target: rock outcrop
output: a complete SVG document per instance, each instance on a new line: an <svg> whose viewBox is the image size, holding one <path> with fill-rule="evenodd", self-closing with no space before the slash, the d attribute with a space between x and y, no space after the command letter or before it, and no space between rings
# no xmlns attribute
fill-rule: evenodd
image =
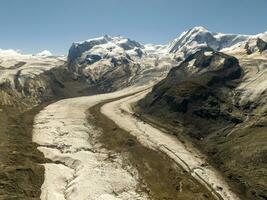
<svg viewBox="0 0 267 200"><path fill-rule="evenodd" d="M212 51L208 52L204 51L199 51L189 57L181 64L171 70L166 78L154 86L152 91L140 104L147 113L156 113L163 116L168 116L171 118L179 120L183 124L187 124L191 126L195 126L196 131L190 132L191 136L200 140L202 138L214 131L215 127L218 129L223 127L227 124L236 124L241 122L243 120L235 112L236 108L231 103L229 97L232 88L236 85L234 81L241 77L241 69L237 59L222 53ZM194 123L192 123L192 119L194 119Z"/></svg>

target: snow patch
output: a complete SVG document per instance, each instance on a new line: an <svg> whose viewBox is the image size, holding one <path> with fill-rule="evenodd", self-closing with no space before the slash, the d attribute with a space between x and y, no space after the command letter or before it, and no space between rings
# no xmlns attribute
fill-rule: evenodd
<svg viewBox="0 0 267 200"><path fill-rule="evenodd" d="M38 56L48 57L49 56L53 56L53 55L50 51L46 50L45 50L41 51L42 52L35 54Z"/></svg>

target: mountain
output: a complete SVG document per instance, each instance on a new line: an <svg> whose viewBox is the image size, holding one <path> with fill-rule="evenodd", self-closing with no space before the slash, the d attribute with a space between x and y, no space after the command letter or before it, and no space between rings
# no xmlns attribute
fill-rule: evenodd
<svg viewBox="0 0 267 200"><path fill-rule="evenodd" d="M138 51L142 49L142 45L139 43L135 41L120 36L111 38L113 37L106 35L105 36L97 38L87 40L83 42L79 42L73 43L69 51L68 58L69 62L72 62L76 59L82 56L86 57L86 54L89 55L94 53L99 56L104 57L104 56L108 56L108 57L116 55L123 54L125 50L128 54L135 54L140 57L142 53L138 53ZM85 58L89 59L90 61L90 58Z"/></svg>
<svg viewBox="0 0 267 200"><path fill-rule="evenodd" d="M220 51L226 48L232 47L232 46L242 42L246 41L251 37L246 35L228 34L217 33L211 32L206 29L203 27L195 27L183 33L176 39L172 42L170 44L168 47L169 52L172 53L180 54L180 56L185 57L192 54L201 49L208 49L210 48L216 51Z"/></svg>
<svg viewBox="0 0 267 200"><path fill-rule="evenodd" d="M104 91L112 91L123 88L127 86L143 84L147 82L159 80L165 77L171 68L178 65L188 57L200 50L211 50L223 52L228 51L243 51L248 54L259 50L262 51L266 48L265 39L267 35L266 33L255 35L225 34L212 32L202 27L195 27L182 34L167 45L145 45L125 37L119 36L113 37L106 35L101 37L95 38L80 42L73 43L69 50L68 57L69 68L76 78L80 79L84 79L91 85L96 85Z"/></svg>
<svg viewBox="0 0 267 200"><path fill-rule="evenodd" d="M175 39L169 44L167 48L169 53L173 53L182 59L183 59L192 54L200 50L207 49L211 49L217 51L222 51L222 52L230 50L238 50L245 49L249 53L266 50L267 32L254 35L231 34L217 33L209 31L203 27L195 27L191 29L182 33L179 37Z"/></svg>
<svg viewBox="0 0 267 200"><path fill-rule="evenodd" d="M169 51L182 56L184 61L171 69L166 78L155 85L150 93L138 103L137 110L142 118L169 130L182 141L190 141L209 157L210 162L222 171L232 187L244 200L262 200L267 199L267 169L266 155L267 147L267 121L266 117L267 109L267 64L266 33L251 36L229 35L211 33L202 28L195 28L185 33L171 44Z"/></svg>
<svg viewBox="0 0 267 200"><path fill-rule="evenodd" d="M154 81L167 74L170 68L177 63L173 56L167 53L166 46L156 45L143 45L133 40L119 36L115 37L107 36L97 38L88 40L81 42L73 43L69 51L68 57L69 69L78 77L84 78L91 84L99 85L104 90L109 91L113 91L127 86L146 83L150 81Z"/></svg>

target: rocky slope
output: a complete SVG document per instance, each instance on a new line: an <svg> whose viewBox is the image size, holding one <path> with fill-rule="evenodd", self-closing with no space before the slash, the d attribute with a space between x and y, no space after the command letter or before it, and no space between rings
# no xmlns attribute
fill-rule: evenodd
<svg viewBox="0 0 267 200"><path fill-rule="evenodd" d="M72 72L68 68L67 61L65 56L51 56L50 52L46 50L35 55L22 54L13 50L0 50L0 106L11 106L22 111L35 107L42 103L58 97L71 96L79 96L79 93L87 92L94 93L99 91L98 89L94 89L88 84L84 84L83 80L79 80L75 79Z"/></svg>
<svg viewBox="0 0 267 200"><path fill-rule="evenodd" d="M191 140L209 157L212 163L222 171L243 199L257 199L262 200L267 199L267 181L266 177L267 173L266 152L267 141L266 134L267 130L266 111L267 105L266 96L267 86L266 82L267 74L267 54L266 49L265 33L254 36L240 36L238 40L242 38L241 42L234 45L223 49L217 49L208 45L195 53L189 55L184 62L171 70L166 78L154 86L153 90L144 99L139 102L139 112L146 119L162 125L166 128L171 129L173 133L180 139ZM214 51L211 49L222 50L224 53ZM184 48L179 46L178 51L179 51ZM208 38L212 38L208 32Z"/></svg>
<svg viewBox="0 0 267 200"><path fill-rule="evenodd" d="M168 77L157 84L143 102L143 106L149 109L149 113L158 112L162 109L167 110L163 113L170 111L174 111L166 114L180 117L183 123L190 125L192 122L192 117L197 124L195 124L197 132L191 133L193 137L200 139L203 137L203 133L208 134L214 131L214 127L219 128L225 127L225 123L233 123L241 121L238 116L232 115L235 111L233 106L228 102L225 94L230 92L234 84L233 80L238 79L241 75L241 69L236 58L227 55L222 53L214 52L199 51L186 59L182 64L177 67L175 67L169 72ZM210 121L204 125L207 119L214 119L215 123L210 124ZM224 104L224 110L220 110L220 105ZM205 102L205 106L200 105Z"/></svg>
<svg viewBox="0 0 267 200"><path fill-rule="evenodd" d="M53 95L53 88L60 87L64 87L52 71L56 72L65 62L63 58L41 55L24 55L12 50L0 50L0 99L1 105L6 106L12 106L19 107L23 110L38 105L42 100L46 100Z"/></svg>

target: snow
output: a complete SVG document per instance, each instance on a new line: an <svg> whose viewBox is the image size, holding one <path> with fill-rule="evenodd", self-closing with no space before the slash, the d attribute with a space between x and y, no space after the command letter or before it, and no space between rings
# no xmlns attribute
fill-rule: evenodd
<svg viewBox="0 0 267 200"><path fill-rule="evenodd" d="M0 49L0 60L10 60L16 58L26 59L32 57L32 55L24 54L22 54L18 51L20 50L6 49L8 50Z"/></svg>
<svg viewBox="0 0 267 200"><path fill-rule="evenodd" d="M33 55L25 54L21 54L19 51L15 50L0 50L0 83L5 83L9 82L13 88L14 86L14 81L15 77L19 74L21 79L22 80L28 77L33 77L38 75L55 67L62 65L65 61L66 58L62 57L50 57Z"/></svg>
<svg viewBox="0 0 267 200"><path fill-rule="evenodd" d="M123 67L130 71L131 76L129 79L129 83L133 85L135 84L142 85L148 82L157 80L165 77L170 69L178 64L178 63L173 55L168 54L166 46L162 45L143 45L136 42L127 38L120 36L113 37L109 36L106 36L88 40L82 43L77 44L78 46L74 47L79 49L80 44L83 50L85 45L87 50L83 51L81 56L75 59L79 62L76 63L77 71L80 67L80 74L86 77L90 77L89 81L93 81L96 82L101 79L102 75L107 74L115 69L113 68L118 66L114 64L114 60L119 63L119 62L123 62ZM98 42L103 40L101 39L106 40L103 42ZM69 56L72 56L71 51ZM86 43L91 42L90 45Z"/></svg>
<svg viewBox="0 0 267 200"><path fill-rule="evenodd" d="M238 58L240 65L244 72L244 77L243 75L242 80L235 90L235 92L239 93L240 100L239 101L240 104L243 105L250 102L265 103L266 101L266 95L263 95L266 93L267 87L267 59L266 54L257 52L250 55L244 54L246 53L231 50L226 52L227 53ZM264 112L264 109L262 109L262 112Z"/></svg>
<svg viewBox="0 0 267 200"><path fill-rule="evenodd" d="M210 52L204 52L204 55L207 56L212 56L213 52L209 51Z"/></svg>
<svg viewBox="0 0 267 200"><path fill-rule="evenodd" d="M88 39L84 41L80 41L76 42L73 43L77 46L82 44L86 42L89 42L87 43L94 41L98 41L102 43L108 42L109 41L111 37L109 35L105 35L105 36L96 37L94 38Z"/></svg>
<svg viewBox="0 0 267 200"><path fill-rule="evenodd" d="M104 35L106 36L103 36L86 40L84 41L76 42L73 44L77 47L81 45L86 45L87 43L92 44L92 47L99 45L107 44L108 43L112 43L114 45L118 45L116 46L123 47L121 46L125 44L129 45L132 44L133 46L132 48L141 46L142 45L134 41L129 39L130 38L121 37L123 36L118 36L112 37L108 35Z"/></svg>
<svg viewBox="0 0 267 200"><path fill-rule="evenodd" d="M105 36L104 36L93 38L86 40L88 42L99 40L106 40L104 39L109 40L110 37L111 39L111 37L107 35ZM81 43L84 41L79 42Z"/></svg>
<svg viewBox="0 0 267 200"><path fill-rule="evenodd" d="M186 32L183 32L179 37L169 44L168 49L169 53L180 54L182 58L183 57L186 57L194 53L204 47L209 47L213 49L214 50L219 51L225 48L229 48L237 44L239 44L243 42L248 40L251 36L247 35L231 34L216 33L208 31L208 30L203 27L195 27Z"/></svg>
<svg viewBox="0 0 267 200"><path fill-rule="evenodd" d="M225 34L209 32L208 30L200 26L191 29L188 31L183 33L176 39L168 45L153 45L151 44L143 45L124 37L120 36L113 37L109 36L105 36L88 40L83 42L77 43L75 48L79 49L79 45L81 45L81 49L90 49L84 51L80 57L76 58L77 62L76 71L78 71L81 67L80 74L86 77L90 77L89 81L91 81L91 77L96 82L101 79L101 76L110 72L116 67L112 59L124 61L123 67L127 66L131 70L130 84L136 84L140 85L145 84L145 81L154 81L160 77L165 77L166 75L172 67L176 66L188 56L203 48L210 47L216 50L223 50L236 47L247 40L250 36L244 35ZM84 48L87 44L88 46ZM75 53L73 55L75 58Z"/></svg>
<svg viewBox="0 0 267 200"><path fill-rule="evenodd" d="M35 54L38 56L48 57L49 56L53 56L53 55L50 51L46 50L45 50L41 51L42 52Z"/></svg>
<svg viewBox="0 0 267 200"><path fill-rule="evenodd" d="M77 42L75 43L77 48L80 45L84 45L87 43L94 42L94 45L88 50L83 52L82 55L82 60L84 60L85 59L87 55L99 55L103 58L106 57L110 58L111 57L117 57L122 56L126 57L126 55L128 55L134 59L139 59L136 50L140 50L149 56L149 55L153 55L166 54L167 50L165 45L154 45L150 44L146 45L143 45L127 38L120 36L110 37L112 36L103 36L101 37L95 38L87 40L82 42ZM129 49L124 47L127 46L129 47Z"/></svg>
<svg viewBox="0 0 267 200"><path fill-rule="evenodd" d="M92 55L98 55L102 57L103 59L106 55L106 57L112 57L119 56L123 54L124 54L124 50L122 48L115 44L111 42L108 42L108 43L97 45L93 47L93 48L88 51L87 51L82 54L82 58L86 58L86 56L91 54Z"/></svg>
<svg viewBox="0 0 267 200"><path fill-rule="evenodd" d="M183 60L192 54L202 49L211 48L216 51L220 51L224 52L231 51L245 51L245 45L248 43L251 48L255 49L257 37L267 40L267 34L263 33L255 35L228 34L212 32L201 26L197 26L184 32L179 36L167 45L156 45L148 44L144 45L124 37L120 36L112 37L108 35L83 41L84 42L75 43L76 49L80 46L89 45L89 50L84 51L81 57L77 58L77 59L81 65L87 65L86 68L89 69L88 65L94 65L93 68L95 69L102 64L104 59L106 63L110 62L106 66L105 71L100 72L97 74L104 74L114 67L110 60L111 58L127 60L131 65L140 65L140 72L148 71L147 66L151 72L153 69L159 70L158 76L160 76L163 69L169 70L171 67L176 66ZM90 55L97 55L101 57L101 60L97 60L95 61L90 58ZM80 70L87 74L89 73L85 70ZM78 66L77 68L81 67L84 68L84 66ZM103 67L99 67L100 69L104 69ZM83 62L88 61L90 62Z"/></svg>
<svg viewBox="0 0 267 200"><path fill-rule="evenodd" d="M45 179L45 181L42 186L41 190L46 192L44 192L42 193L40 198L43 199L53 199L58 200L65 199L64 194L65 186L69 178L70 180L71 176L72 178L73 170L61 164L57 164L47 163L49 164L45 164L45 177L49 177L48 179ZM54 185L53 185L46 182L48 180L54 183L59 183ZM54 191L54 194L52 194L45 191Z"/></svg>
<svg viewBox="0 0 267 200"><path fill-rule="evenodd" d="M149 55L158 56L162 55L166 55L168 53L167 49L167 45L160 45L146 44L148 45L144 45L144 51Z"/></svg>

